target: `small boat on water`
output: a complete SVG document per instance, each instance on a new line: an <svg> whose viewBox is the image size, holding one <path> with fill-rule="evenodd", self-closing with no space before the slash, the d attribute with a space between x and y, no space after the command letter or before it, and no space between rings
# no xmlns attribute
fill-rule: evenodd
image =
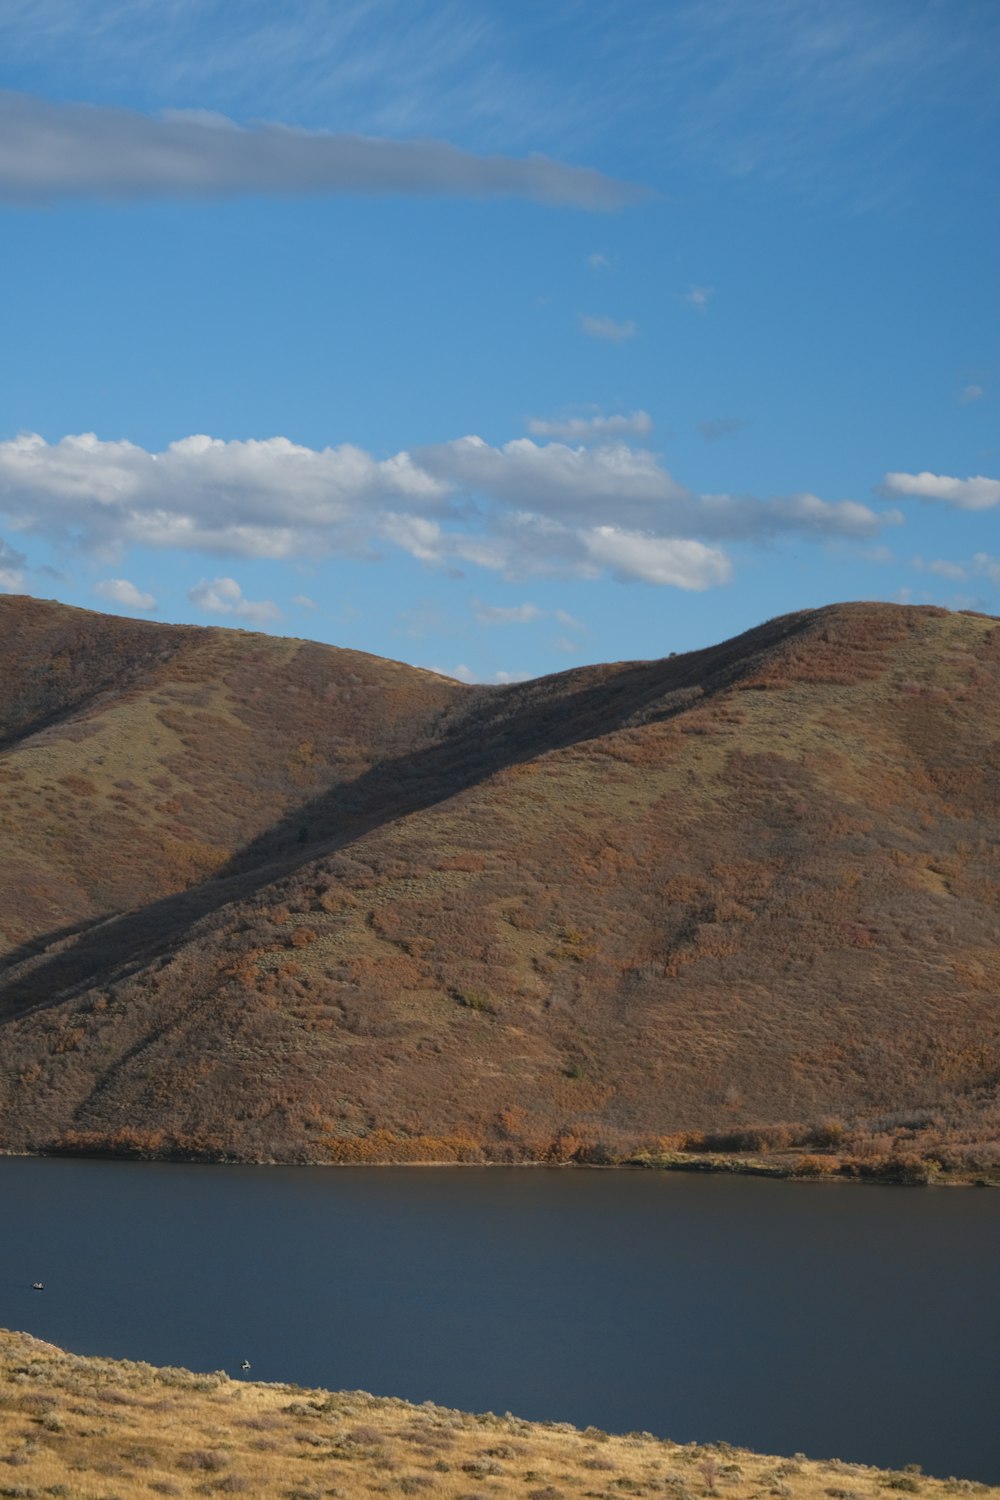
<svg viewBox="0 0 1000 1500"><path fill-rule="evenodd" d="M240 1368L245 1372L249 1371L251 1369L251 1365L248 1360L244 1359Z"/></svg>
<svg viewBox="0 0 1000 1500"><path fill-rule="evenodd" d="M32 1289L39 1291L44 1291L44 1285L41 1281L37 1281L32 1284Z"/></svg>

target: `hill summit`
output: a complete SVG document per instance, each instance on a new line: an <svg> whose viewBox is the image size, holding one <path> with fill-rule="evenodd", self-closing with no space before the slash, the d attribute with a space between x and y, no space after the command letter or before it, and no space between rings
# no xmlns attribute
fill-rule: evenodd
<svg viewBox="0 0 1000 1500"><path fill-rule="evenodd" d="M778 1149L796 1141L873 1160L906 1151L949 1168L998 1165L1000 1057L1000 621L980 615L880 604L839 605L783 617L710 649L659 660L592 666L509 687L470 687L395 662L300 640L111 618L33 599L0 597L0 1032L0 1147L9 1150L104 1149L256 1160L613 1160L642 1148Z"/></svg>

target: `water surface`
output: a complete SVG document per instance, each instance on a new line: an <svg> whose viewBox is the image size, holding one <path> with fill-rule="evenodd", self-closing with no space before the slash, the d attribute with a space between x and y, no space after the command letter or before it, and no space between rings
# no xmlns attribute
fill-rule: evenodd
<svg viewBox="0 0 1000 1500"><path fill-rule="evenodd" d="M623 1171L267 1168L5 1159L0 1160L0 1322L81 1352L238 1373L244 1357L252 1362L251 1378L350 1388L621 1431L646 1430L681 1441L721 1439L775 1453L806 1453L1000 1482L1000 1193L830 1185Z"/></svg>

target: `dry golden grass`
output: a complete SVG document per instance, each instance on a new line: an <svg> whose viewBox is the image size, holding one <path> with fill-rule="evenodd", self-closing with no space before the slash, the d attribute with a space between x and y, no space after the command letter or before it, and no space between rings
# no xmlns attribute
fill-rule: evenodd
<svg viewBox="0 0 1000 1500"><path fill-rule="evenodd" d="M372 1495L423 1496L428 1500L477 1500L513 1496L534 1500L616 1500L629 1496L666 1496L673 1500L769 1500L890 1500L895 1493L920 1494L931 1500L957 1494L1000 1495L1000 1490L963 1480L926 1478L917 1471L894 1473L836 1460L776 1459L722 1444L680 1445L643 1433L620 1437L559 1423L529 1423L508 1415L476 1415L357 1392L330 1392L231 1379L226 1373L195 1374L185 1370L72 1355L23 1333L0 1332L0 1496L29 1500L61 1496L71 1500L137 1500L155 1496L247 1495L255 1500L355 1500Z"/></svg>

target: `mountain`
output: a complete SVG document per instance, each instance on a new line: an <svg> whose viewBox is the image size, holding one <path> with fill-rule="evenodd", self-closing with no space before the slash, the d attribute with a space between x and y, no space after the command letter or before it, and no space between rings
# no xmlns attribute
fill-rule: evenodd
<svg viewBox="0 0 1000 1500"><path fill-rule="evenodd" d="M714 648L659 660L588 667L514 686L470 688L398 663L302 641L116 619L22 598L0 598L0 853L7 876L0 906L0 1145L9 1150L126 1148L257 1160L612 1159L643 1146L848 1149L858 1161L931 1154L947 1168L1000 1166L1000 948L1000 621L977 614L878 604L839 605L780 618Z"/></svg>

